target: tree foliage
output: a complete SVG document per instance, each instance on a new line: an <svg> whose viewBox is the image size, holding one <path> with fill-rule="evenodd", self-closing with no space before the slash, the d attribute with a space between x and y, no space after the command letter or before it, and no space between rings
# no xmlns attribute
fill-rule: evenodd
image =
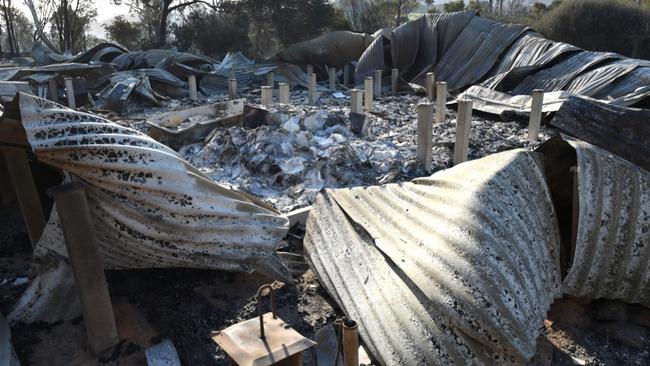
<svg viewBox="0 0 650 366"><path fill-rule="evenodd" d="M121 45L130 50L141 48L143 41L143 28L142 24L130 21L120 14L114 18L111 22L103 26L108 39Z"/></svg>
<svg viewBox="0 0 650 366"><path fill-rule="evenodd" d="M650 58L650 31L650 9L639 7L636 2L619 0L581 0L579 1L564 1L546 13L534 24L534 28L549 38L555 40L570 43L585 49L599 51L612 51L628 56ZM638 54L634 55L635 47Z"/></svg>
<svg viewBox="0 0 650 366"><path fill-rule="evenodd" d="M53 39L57 41L60 50L75 53L83 50L87 48L87 40L86 33L87 29L91 23L97 16L97 11L92 0L59 0L51 17L51 34Z"/></svg>
<svg viewBox="0 0 650 366"><path fill-rule="evenodd" d="M454 0L444 4L443 7L444 12L448 13L461 11L465 9L465 4L464 0Z"/></svg>

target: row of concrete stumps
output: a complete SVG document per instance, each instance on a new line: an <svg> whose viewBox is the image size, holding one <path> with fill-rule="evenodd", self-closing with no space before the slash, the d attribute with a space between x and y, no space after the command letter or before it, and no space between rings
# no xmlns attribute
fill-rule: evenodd
<svg viewBox="0 0 650 366"><path fill-rule="evenodd" d="M425 86L427 101L417 105L418 125L417 152L417 161L428 172L432 172L432 123L445 123L446 117L447 83L443 81L436 82L433 72L426 73ZM454 144L453 165L460 164L468 159L472 108L472 101L466 98L458 100L458 112L456 120L456 139ZM351 113L361 115L365 112L373 112L374 95L381 96L383 70L375 70L374 77L370 76L364 78L364 89L350 89L351 101L350 109ZM531 110L528 131L528 139L535 142L539 137L544 91L535 89L532 94ZM318 97L316 92L317 80L312 65L307 65L309 104L315 104ZM261 87L261 104L267 106L272 104L274 79L272 72L267 75L267 85ZM289 86L285 83L279 83L279 103L284 104L289 104ZM399 69L391 69L391 93L394 97L398 94L399 76ZM336 69L329 66L328 71L329 88L335 91L337 84ZM344 87L349 79L349 66L344 67ZM434 117L434 100L435 102L435 120Z"/></svg>

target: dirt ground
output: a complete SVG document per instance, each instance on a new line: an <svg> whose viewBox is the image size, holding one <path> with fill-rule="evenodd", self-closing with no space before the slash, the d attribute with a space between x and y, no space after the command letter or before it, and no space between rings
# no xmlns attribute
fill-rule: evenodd
<svg viewBox="0 0 650 366"><path fill-rule="evenodd" d="M269 281L261 276L214 271L182 269L152 269L148 270L108 271L107 276L121 342L117 347L98 358L93 356L85 344L85 333L82 317L64 322L13 325L11 330L16 351L23 365L45 366L82 365L101 365L126 366L146 364L144 349L166 338L172 339L183 365L228 365L224 352L211 340L211 333L256 316L255 293L260 285ZM536 358L532 362L539 365L650 365L650 309L604 300L590 301L564 298L554 303L541 329ZM280 285L276 292L279 316L306 337L313 338L315 332L342 315L319 284L313 272L304 265L296 267L296 283ZM29 270L30 248L17 205L0 208L0 311L5 315L27 284L13 285L17 279L27 278ZM289 250L300 253L302 231L292 231L288 237ZM315 364L315 352L308 352L305 362L308 366Z"/></svg>

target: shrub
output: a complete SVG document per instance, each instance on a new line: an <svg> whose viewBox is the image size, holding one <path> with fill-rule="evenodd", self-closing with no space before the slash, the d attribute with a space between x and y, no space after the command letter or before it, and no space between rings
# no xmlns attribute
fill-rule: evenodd
<svg viewBox="0 0 650 366"><path fill-rule="evenodd" d="M638 45L638 55L633 55L634 46L632 36L645 34L650 37L650 10L638 6L635 2L619 0L572 0L563 2L541 16L534 25L535 29L551 39L572 44L588 50L601 51L612 51L630 57L650 58L650 40L645 40L643 44Z"/></svg>

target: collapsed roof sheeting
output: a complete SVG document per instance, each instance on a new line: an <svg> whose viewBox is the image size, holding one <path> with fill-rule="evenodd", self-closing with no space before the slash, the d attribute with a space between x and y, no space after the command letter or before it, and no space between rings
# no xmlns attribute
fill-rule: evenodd
<svg viewBox="0 0 650 366"><path fill-rule="evenodd" d="M21 93L19 102L22 122L33 150L40 161L68 172L88 185L87 194L103 260L108 268L187 267L245 271L257 270L278 277L287 278L287 270L281 263L275 252L288 228L288 220L256 199L242 192L226 188L215 183L185 161L172 150L141 133L93 115L71 110L49 101ZM54 210L39 244L40 249L48 249L66 255L56 210Z"/></svg>
<svg viewBox="0 0 650 366"><path fill-rule="evenodd" d="M424 85L426 72L433 72L437 81L446 81L450 92L460 91L473 85L517 96L531 94L533 89L542 89L548 92L564 91L606 100L615 105L630 106L650 95L650 62L643 60L629 59L615 53L584 51L574 46L545 39L537 33L520 25L503 23L479 17L470 11L448 14L428 14L394 29L389 36L379 37L359 58L355 75L356 82L378 70L399 69L402 79L415 85ZM478 105L479 110L493 114L494 108L481 109ZM516 103L512 110L521 109L520 105Z"/></svg>
<svg viewBox="0 0 650 366"><path fill-rule="evenodd" d="M531 94L534 89L541 89L547 92L551 91L562 90L575 78L580 74L595 65L604 61L613 59L622 58L622 56L612 53L588 51L583 51L571 56L552 67L537 72L527 77L512 90L512 94Z"/></svg>
<svg viewBox="0 0 650 366"><path fill-rule="evenodd" d="M578 166L579 215L574 260L564 281L564 290L567 294L592 298L620 299L630 303L639 303L650 307L650 173L597 147L581 141L567 140L576 150Z"/></svg>
<svg viewBox="0 0 650 366"><path fill-rule="evenodd" d="M350 62L358 59L373 40L372 36L367 34L347 31L335 31L323 35L314 39L294 44L275 55L268 60L271 62L281 62L301 65L310 64L321 64L339 68Z"/></svg>
<svg viewBox="0 0 650 366"><path fill-rule="evenodd" d="M155 67L157 69L161 69L169 72L182 80L187 80L189 75L196 75L197 77L201 77L214 69L215 62L209 59L186 52L176 52L161 60Z"/></svg>
<svg viewBox="0 0 650 366"><path fill-rule="evenodd" d="M49 64L66 62L73 63L88 63L92 61L103 62L110 62L117 57L127 52L127 50L115 44L109 43L101 43L84 52L80 53L75 56L68 56L60 54L56 52L40 41L36 41L32 47L32 55L37 65L49 65Z"/></svg>
<svg viewBox="0 0 650 366"><path fill-rule="evenodd" d="M359 321L359 330L368 348L381 364L483 364L521 362L533 356L539 328L549 306L560 292L559 233L549 191L535 154L524 150L514 150L475 160L412 182L375 187L329 190L319 196L309 215L304 243L307 257L327 290L350 318Z"/></svg>
<svg viewBox="0 0 650 366"><path fill-rule="evenodd" d="M527 29L523 26L514 24L502 23L479 17L475 17L470 21L448 49L444 51L442 58L437 62L433 70L438 81L447 81L449 90L456 90L464 88L477 82L483 78L497 61L502 52Z"/></svg>
<svg viewBox="0 0 650 366"><path fill-rule="evenodd" d="M507 87L508 83L518 82L527 75L544 66L559 57L567 53L579 51L579 48L565 43L550 41L533 32L527 32L514 43L506 53L497 67L492 73L493 75L479 85L492 89L507 90L512 89Z"/></svg>

